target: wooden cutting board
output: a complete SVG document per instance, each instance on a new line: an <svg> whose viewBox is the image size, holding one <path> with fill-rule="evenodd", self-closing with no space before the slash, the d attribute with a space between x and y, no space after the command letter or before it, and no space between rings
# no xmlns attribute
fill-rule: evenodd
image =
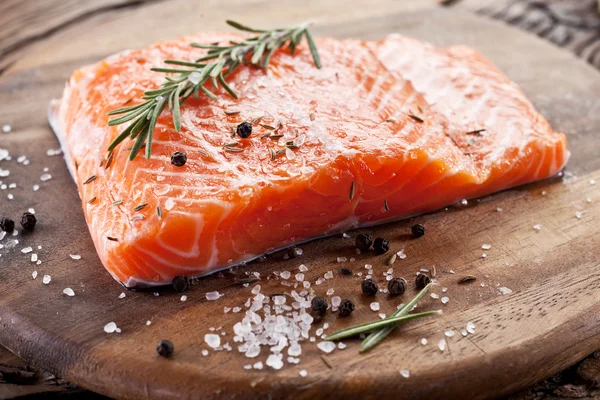
<svg viewBox="0 0 600 400"><path fill-rule="evenodd" d="M540 40L506 26L450 10L421 12L417 1L412 12L398 13L396 3L380 0L367 7L348 6L342 0L306 5L290 1L286 13L271 4L251 2L201 8L196 1L161 3L109 16L95 17L87 24L73 26L44 41L0 77L0 124L11 123L14 132L0 135L0 147L9 149L14 158L26 154L30 165L2 161L0 167L12 171L3 183L18 183L17 188L0 191L0 214L16 216L33 206L40 223L33 234L19 234L16 249L0 249L0 344L29 361L85 388L118 398L251 398L260 397L306 399L329 397L353 399L388 398L487 398L511 393L567 367L600 346L600 263L596 254L600 246L600 185L591 185L590 179L600 180L600 75L586 64ZM432 291L450 297L447 305L428 297L418 308L445 310L441 317L414 321L398 329L370 353L358 354L358 341L347 340L348 348L327 355L331 368L325 364L316 345L304 342L300 366L289 365L280 370L245 371L241 366L266 359L266 349L258 359L249 360L235 350L202 356L204 334L221 325L227 334L222 340L232 343L232 327L243 315L223 312L224 307L241 306L251 294L249 289L235 284L232 274L211 276L195 284L181 303L179 294L164 291L157 297L147 292L127 292L124 299L117 298L125 290L110 277L99 262L85 224L78 195L61 157L48 157L45 151L59 146L45 119L47 103L59 95L65 80L76 66L96 61L110 53L199 30L224 29L224 17L233 17L255 25L284 25L310 18L317 19L316 34L374 39L396 31L444 45L463 43L473 46L499 65L526 93L557 130L567 132L572 158L567 167L569 179L557 178L507 191L417 218L368 230L374 235L391 238L393 250L404 248L408 258L394 263L394 275L410 278L421 268L436 265L439 285ZM280 253L245 268L267 277L271 271L296 271L301 262L309 267L306 277L313 281L331 269L335 278L316 288L319 295L333 287L337 295L355 300L358 308L350 319L339 320L332 314L323 319L335 329L377 318L360 292L361 277L343 277L338 271L343 264L357 273L369 262L382 280L388 257L356 256L356 262L336 263L337 256L353 256L353 240L336 237L303 244L304 255L294 260L283 260ZM160 339L171 339L177 350L172 360L158 358L154 344ZM416 292L412 289L401 299L376 298L387 315ZM427 236L413 241L406 235L414 221L427 226ZM277 280L261 280L263 294L279 294L283 288ZM30 245L43 263L38 266L19 250ZM448 329L456 332L443 352L436 346ZM121 334L106 334L102 327L112 320L123 330ZM477 332L464 338L459 332L472 320ZM477 282L461 286L456 281L466 274L477 276ZM205 292L217 290L225 295L217 301L206 301ZM45 166L53 179L39 182ZM73 298L61 294L66 286L76 291ZM53 276L50 285L41 284L44 274ZM410 370L410 378L401 377L399 370ZM81 260L72 260L68 254L81 254ZM301 369L308 370L308 377L298 376ZM420 338L428 338L428 345L420 345ZM482 251L483 242L493 246Z"/></svg>

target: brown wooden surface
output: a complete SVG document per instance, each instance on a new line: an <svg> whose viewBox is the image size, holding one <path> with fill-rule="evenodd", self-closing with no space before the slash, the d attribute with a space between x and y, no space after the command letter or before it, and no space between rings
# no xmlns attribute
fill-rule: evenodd
<svg viewBox="0 0 600 400"><path fill-rule="evenodd" d="M34 206L41 223L33 235L20 237L20 247L40 244L41 266L33 266L26 255L13 251L0 257L0 343L27 360L86 388L117 397L161 396L166 397L210 395L217 397L250 397L265 391L276 397L344 396L350 398L446 396L490 397L509 393L553 374L600 347L600 319L596 311L600 305L600 268L595 256L600 240L597 224L598 202L587 204L584 198L600 199L600 185L590 186L591 176L600 181L600 161L597 156L600 81L596 71L554 47L499 24L472 17L455 10L427 11L428 2L410 1L401 5L380 0L365 8L341 7L339 2L304 5L289 4L290 11L283 16L267 4L253 2L227 6L207 5L200 12L195 2L180 2L167 8L161 3L95 14L30 46L0 79L0 123L11 123L15 132L1 136L0 144L14 155L27 154L32 161L28 167L11 165L10 182L19 182L14 201L0 200L1 212L14 215ZM100 266L88 236L75 188L60 157L46 157L45 150L58 147L44 119L47 100L58 95L71 69L123 48L134 47L201 29L223 29L222 20L228 15L255 24L276 20L278 25L313 17L318 14L317 33L345 37L376 38L390 32L402 32L442 44L467 43L481 50L520 84L557 130L567 131L573 156L568 169L580 178L568 184L553 180L499 194L467 207L460 207L418 218L429 227L425 239L406 242L407 259L394 265L397 275L412 276L420 267L437 264L441 286L448 286L451 300L441 318L411 323L369 354L358 355L355 341L347 349L330 355L334 367L331 371L319 360L320 351L306 342L300 367L286 367L283 371L246 372L240 367L249 361L236 352L201 356L202 338L208 327L224 325L228 331L241 315L222 315L222 307L243 304L250 291L233 285L231 276L205 278L188 293L188 302L180 303L178 294L164 293L157 298L146 293L130 293L122 301L116 298L122 290ZM334 259L351 251L351 241L333 238L304 245L305 254L296 261L281 261L281 254L247 268L266 276L270 270L291 270L301 262L309 266L311 281L328 270L340 268ZM360 278L337 278L319 289L336 288L336 294L357 299L358 310L348 323L374 318L366 300L357 295ZM434 347L446 329L463 327L469 319L477 324L477 335L449 339L450 352L441 353ZM173 360L157 360L153 345L159 338L172 338L178 351ZM409 226L409 221L372 230L387 236L399 247ZM46 165L54 177L37 193L30 190ZM480 277L476 285L458 287L456 278L467 273ZM113 320L124 330L120 335L105 335L101 327ZM33 269L54 278L48 287L29 277ZM217 302L205 302L204 292L217 289L227 295ZM282 287L274 281L262 281L263 293L277 293ZM480 259L483 242L493 243L487 260ZM386 269L384 258L371 260L379 274ZM381 298L382 310L389 313L396 302ZM510 287L514 293L499 297L496 285ZM61 292L67 285L78 293L67 299ZM410 379L400 378L398 369L410 369ZM423 349L416 340L426 336L431 343ZM430 299L423 303L423 309L441 306ZM326 319L336 328L344 326L331 315ZM301 367L310 371L307 379L297 376ZM82 261L70 260L69 253L82 254ZM538 234L530 227L537 222L544 226ZM360 258L351 268L358 270L366 261ZM585 213L580 221L573 216L579 208ZM158 21L178 21L170 25Z"/></svg>

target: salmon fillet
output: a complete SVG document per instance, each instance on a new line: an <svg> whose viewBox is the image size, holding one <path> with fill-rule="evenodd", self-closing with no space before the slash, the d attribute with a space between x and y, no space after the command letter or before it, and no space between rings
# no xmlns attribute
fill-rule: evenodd
<svg viewBox="0 0 600 400"><path fill-rule="evenodd" d="M152 157L146 160L141 152L132 162L128 158L132 142L126 141L116 148L110 167L106 168L107 146L126 126L107 126L107 111L138 102L144 91L160 86L164 75L148 70L153 66L162 66L165 59L193 60L205 54L203 49L189 48L189 42L211 43L238 40L244 36L225 33L208 33L153 45L144 49L124 52L73 72L61 99L50 104L50 121L62 145L67 163L79 190L86 220L102 263L115 279L129 287L163 285L178 275L199 276L247 261L274 250L313 238L398 219L436 209L452 203L554 175L566 164L569 155L564 134L555 133L515 84L476 51L465 47L439 49L420 41L395 35L376 41L317 39L323 69L315 69L308 47L300 46L292 56L287 49L276 51L267 70L243 66L227 79L240 96L233 100L221 88L217 100L189 98L181 107L182 132L175 131L170 111L165 110L159 118L154 134ZM263 117L248 139L239 139L240 152L226 152L222 146L233 141L230 126ZM170 156L174 151L185 151L188 161L182 168L170 164ZM278 140L262 137L281 122ZM298 147L272 156L272 152L281 149L292 139Z"/></svg>

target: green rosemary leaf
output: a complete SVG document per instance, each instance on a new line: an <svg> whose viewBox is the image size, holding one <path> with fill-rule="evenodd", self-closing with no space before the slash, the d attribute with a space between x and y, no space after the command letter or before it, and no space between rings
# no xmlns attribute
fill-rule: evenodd
<svg viewBox="0 0 600 400"><path fill-rule="evenodd" d="M341 330L326 336L325 340L334 341L350 337L369 332L392 325L394 326L401 322L424 317L442 314L442 310L438 310L432 311L425 312L392 317L381 319L358 325Z"/></svg>
<svg viewBox="0 0 600 400"><path fill-rule="evenodd" d="M154 102L149 101L145 106L131 112L121 117L113 119L108 121L108 126L113 126L118 125L131 120L136 117L142 114L153 105Z"/></svg>
<svg viewBox="0 0 600 400"><path fill-rule="evenodd" d="M251 59L251 63L255 65L259 64L264 52L266 46L266 42L261 42L256 49Z"/></svg>
<svg viewBox="0 0 600 400"><path fill-rule="evenodd" d="M155 68L151 68L151 71L157 72L168 73L189 73L195 71L193 70L174 69L168 68L153 67Z"/></svg>
<svg viewBox="0 0 600 400"><path fill-rule="evenodd" d="M145 91L144 94L146 96L151 96L155 97L164 93L169 92L176 88L178 84L171 84L155 90Z"/></svg>
<svg viewBox="0 0 600 400"><path fill-rule="evenodd" d="M361 344L359 351L366 351L370 349L379 343L392 332L396 325L391 325L372 333L365 338ZM393 313L391 317L399 317L407 315L414 307L424 296L428 291L433 284L429 284L424 288L410 301L400 309Z"/></svg>
<svg viewBox="0 0 600 400"><path fill-rule="evenodd" d="M180 103L179 99L182 86L179 86L176 90L175 92L173 106L173 113L172 111L173 116L174 126L177 132L179 132L181 128L180 109Z"/></svg>
<svg viewBox="0 0 600 400"><path fill-rule="evenodd" d="M137 105L133 106L126 107L110 111L107 115L116 115L136 110L140 108L145 106L148 102L144 102Z"/></svg>
<svg viewBox="0 0 600 400"><path fill-rule="evenodd" d="M319 55L317 49L311 34L309 30L307 28L304 32L309 45L310 50L315 64L318 69L322 68L321 67L321 64Z"/></svg>
<svg viewBox="0 0 600 400"><path fill-rule="evenodd" d="M183 66L187 66L197 68L202 68L206 66L206 64L197 63L184 61L178 60L165 60L164 63L166 64L170 64Z"/></svg>
<svg viewBox="0 0 600 400"><path fill-rule="evenodd" d="M239 63L238 62L234 62L228 69L227 72L222 75L225 77L225 78L233 72L239 65Z"/></svg>
<svg viewBox="0 0 600 400"><path fill-rule="evenodd" d="M133 122L127 127L110 143L108 147L108 151L112 151L116 146L129 136L134 127L138 122L140 120Z"/></svg>
<svg viewBox="0 0 600 400"><path fill-rule="evenodd" d="M263 30L260 30L248 27L242 24L232 20L226 20L226 23L231 26L239 30L244 31L256 33L268 32L267 31Z"/></svg>
<svg viewBox="0 0 600 400"><path fill-rule="evenodd" d="M130 139L135 139L140 132L144 130L147 126L149 122L146 118L146 115L143 115L139 117L132 130L131 129ZM145 112L148 114L150 114L151 109L150 109Z"/></svg>
<svg viewBox="0 0 600 400"><path fill-rule="evenodd" d="M211 82L214 88L217 89L218 89L218 85L217 76L219 75L212 76L212 73L211 75Z"/></svg>
<svg viewBox="0 0 600 400"><path fill-rule="evenodd" d="M223 87L232 97L237 99L238 97L237 93L227 84L223 76L223 74L219 74L218 79L220 80L219 81Z"/></svg>
<svg viewBox="0 0 600 400"><path fill-rule="evenodd" d="M263 68L267 68L269 64L271 58L277 48L278 47L274 47L272 48L271 48L265 57L264 57L262 66Z"/></svg>
<svg viewBox="0 0 600 400"><path fill-rule="evenodd" d="M152 117L148 126L147 133L146 153L145 154L146 158L149 159L151 155L153 131L157 121L158 117L166 105L167 99L163 97L161 101L157 105L152 115Z"/></svg>
<svg viewBox="0 0 600 400"><path fill-rule="evenodd" d="M217 96L215 95L203 86L200 86L200 91L201 89L203 93L212 100L217 100Z"/></svg>
<svg viewBox="0 0 600 400"><path fill-rule="evenodd" d="M138 136L130 152L129 160L133 160L143 145L146 138L148 134L148 130L146 129L141 132Z"/></svg>

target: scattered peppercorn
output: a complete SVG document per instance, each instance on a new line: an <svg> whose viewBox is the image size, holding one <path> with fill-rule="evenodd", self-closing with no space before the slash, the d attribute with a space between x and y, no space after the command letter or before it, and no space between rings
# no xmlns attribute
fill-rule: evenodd
<svg viewBox="0 0 600 400"><path fill-rule="evenodd" d="M348 276L353 275L352 271L348 268L346 267L342 267L341 270L340 270L343 275L347 275Z"/></svg>
<svg viewBox="0 0 600 400"><path fill-rule="evenodd" d="M236 131L237 135L238 135L242 138L247 138L251 135L252 131L252 126L253 125L248 122L243 122L237 126Z"/></svg>
<svg viewBox="0 0 600 400"><path fill-rule="evenodd" d="M187 161L187 155L183 152L177 151L172 154L171 159L171 163L176 166L180 167L185 165Z"/></svg>
<svg viewBox="0 0 600 400"><path fill-rule="evenodd" d="M342 317L346 317L348 316L354 311L355 307L354 303L351 300L347 299L342 301L339 307L339 316Z"/></svg>
<svg viewBox="0 0 600 400"><path fill-rule="evenodd" d="M30 231L33 230L36 224L37 220L34 214L33 214L29 212L26 212L22 215L20 223L22 227L26 230Z"/></svg>
<svg viewBox="0 0 600 400"><path fill-rule="evenodd" d="M0 229L9 233L13 231L14 229L14 221L11 219L6 217L2 217L1 219L0 217Z"/></svg>
<svg viewBox="0 0 600 400"><path fill-rule="evenodd" d="M389 246L389 241L383 238L379 237L375 239L373 246L376 253L377 254L383 254L389 251L390 245Z"/></svg>
<svg viewBox="0 0 600 400"><path fill-rule="evenodd" d="M373 296L377 294L378 290L377 283L372 279L366 279L362 281L361 287L364 294L368 296Z"/></svg>
<svg viewBox="0 0 600 400"><path fill-rule="evenodd" d="M407 284L406 280L403 278L392 278L388 283L388 290L390 294L395 296L404 294Z"/></svg>
<svg viewBox="0 0 600 400"><path fill-rule="evenodd" d="M189 287L189 281L188 277L184 276L176 276L172 281L172 286L175 291L180 293L183 292L187 291Z"/></svg>
<svg viewBox="0 0 600 400"><path fill-rule="evenodd" d="M326 301L323 297L319 296L317 296L312 299L311 303L311 307L313 311L317 313L319 315L324 315L327 309L328 305Z"/></svg>
<svg viewBox="0 0 600 400"><path fill-rule="evenodd" d="M359 250L364 251L368 251L373 243L373 240L371 236L366 234L358 234L356 238L356 246Z"/></svg>
<svg viewBox="0 0 600 400"><path fill-rule="evenodd" d="M169 357L173 354L174 350L174 346L172 342L168 340L162 340L157 343L156 348L157 351L160 356L165 357Z"/></svg>
<svg viewBox="0 0 600 400"><path fill-rule="evenodd" d="M423 236L424 236L426 230L424 226L420 224L416 224L411 227L412 234L414 238L419 238Z"/></svg>
<svg viewBox="0 0 600 400"><path fill-rule="evenodd" d="M426 275L421 273L419 274L418 274L415 280L415 282L416 288L420 290L424 288L431 282L431 279Z"/></svg>

